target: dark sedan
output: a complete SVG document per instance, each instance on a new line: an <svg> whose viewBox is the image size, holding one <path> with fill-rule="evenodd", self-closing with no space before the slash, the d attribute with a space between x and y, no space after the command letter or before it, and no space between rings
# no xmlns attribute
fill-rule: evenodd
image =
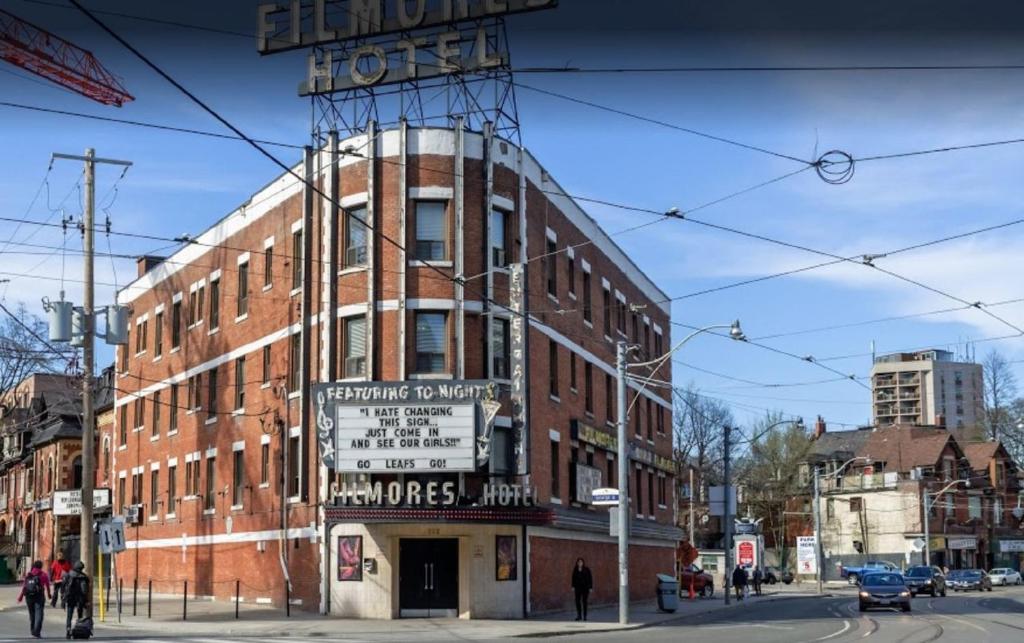
<svg viewBox="0 0 1024 643"><path fill-rule="evenodd" d="M877 607L889 607L898 608L905 612L911 612L911 594L901 574L892 572L866 574L860 579L859 602L859 608L861 612Z"/></svg>
<svg viewBox="0 0 1024 643"><path fill-rule="evenodd" d="M955 591L968 591L972 590L985 591L992 591L992 583L990 578L987 573L979 569L970 569L966 570L957 570L950 572L947 581L948 586Z"/></svg>
<svg viewBox="0 0 1024 643"><path fill-rule="evenodd" d="M916 566L907 569L904 575L906 584L911 593L912 597L920 593L924 593L934 596L945 596L947 591L946 579L939 568L931 566Z"/></svg>

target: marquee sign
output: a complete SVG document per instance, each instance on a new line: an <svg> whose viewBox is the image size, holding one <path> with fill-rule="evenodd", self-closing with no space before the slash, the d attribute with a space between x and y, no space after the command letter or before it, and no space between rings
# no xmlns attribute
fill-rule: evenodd
<svg viewBox="0 0 1024 643"><path fill-rule="evenodd" d="M381 382L320 384L315 387L316 412L320 450L325 466L344 473L392 473L476 471L478 425L482 424L478 401L494 397L493 385L485 381L446 381L442 382Z"/></svg>

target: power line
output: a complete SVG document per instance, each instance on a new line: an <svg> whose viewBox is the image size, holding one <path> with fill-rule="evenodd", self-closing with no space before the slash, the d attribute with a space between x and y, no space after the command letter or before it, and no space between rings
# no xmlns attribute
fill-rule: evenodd
<svg viewBox="0 0 1024 643"><path fill-rule="evenodd" d="M715 141L780 158L789 160L809 166L814 166L813 162L782 153L693 129L638 114L549 90L538 88L515 81L511 83L516 87L568 101L656 125Z"/></svg>
<svg viewBox="0 0 1024 643"><path fill-rule="evenodd" d="M854 162L860 162L895 159L956 151L991 147L1024 143L1024 138L1009 139L935 148L897 153L868 156L858 158L854 158Z"/></svg>

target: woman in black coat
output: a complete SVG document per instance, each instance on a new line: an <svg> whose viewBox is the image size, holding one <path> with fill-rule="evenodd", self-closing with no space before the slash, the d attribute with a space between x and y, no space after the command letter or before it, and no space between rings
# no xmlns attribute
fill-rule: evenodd
<svg viewBox="0 0 1024 643"><path fill-rule="evenodd" d="M583 558L578 558L572 572L572 585L575 596L575 602L577 614L576 621L587 620L588 598L589 593L593 586L593 581L590 569L586 566Z"/></svg>

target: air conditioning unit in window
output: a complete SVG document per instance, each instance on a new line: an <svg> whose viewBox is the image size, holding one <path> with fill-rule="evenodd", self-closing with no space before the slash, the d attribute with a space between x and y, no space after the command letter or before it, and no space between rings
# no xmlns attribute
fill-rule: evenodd
<svg viewBox="0 0 1024 643"><path fill-rule="evenodd" d="M361 356L359 357L350 357L345 359L345 373L346 377L360 377L366 374L366 358Z"/></svg>
<svg viewBox="0 0 1024 643"><path fill-rule="evenodd" d="M133 525L138 525L142 524L142 517L143 513L141 505L132 505L125 508L125 523Z"/></svg>
<svg viewBox="0 0 1024 643"><path fill-rule="evenodd" d="M495 267L506 267L507 265L506 251L501 248L492 248L492 265Z"/></svg>

